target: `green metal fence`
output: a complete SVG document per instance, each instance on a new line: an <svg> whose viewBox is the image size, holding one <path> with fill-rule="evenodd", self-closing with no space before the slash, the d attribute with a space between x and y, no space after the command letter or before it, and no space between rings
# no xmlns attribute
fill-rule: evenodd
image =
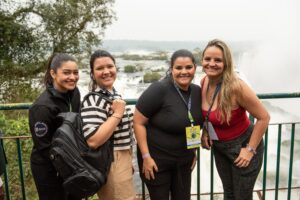
<svg viewBox="0 0 300 200"><path fill-rule="evenodd" d="M265 149L264 156L264 161L261 173L262 175L262 187L254 190L258 199L270 199L267 194L274 191L274 199L281 199L279 191L287 196L283 198L289 200L298 195L297 199L300 199L300 179L297 183L293 184L294 160L300 160L300 155L295 153L295 145L299 150L300 140L294 140L297 135L299 139L300 122L290 122L288 123L279 123L269 124L269 127L264 136ZM208 181L206 180L201 180L200 165L201 167L201 158L203 150L197 149L198 161L195 169L197 178L196 185L196 193L192 193L191 198L194 199L209 199L213 200L216 196L222 194L222 191L215 191L214 161L212 151L210 153L210 191L201 192L201 181ZM1 136L1 142L8 140L14 141L16 145L19 171L19 178L22 195L22 199L26 200L26 184L24 176L21 140L31 140L31 136L27 136L7 137ZM288 131L289 137L288 145L285 144L285 149L289 147L288 173L286 186L281 185L282 174L281 170L282 160L281 162L283 126L291 131ZM274 129L274 127L277 128L276 163L276 173L271 177L268 176L268 163L269 137L276 137L269 133L270 128ZM257 96L261 99L275 99L298 98L300 97L300 93L276 93L272 94L260 94ZM13 110L28 109L31 104L21 103L23 104L0 104L0 110ZM4 181L6 192L6 199L11 200L10 194L14 191L9 191L10 179L5 171ZM144 184L142 184L142 194L137 195L138 199L149 199L148 198ZM128 105L133 105L137 102L135 99L126 100ZM267 181L271 179L274 183L274 187L267 187ZM10 164L8 163L7 167L9 168ZM294 191L299 193L293 194Z"/></svg>

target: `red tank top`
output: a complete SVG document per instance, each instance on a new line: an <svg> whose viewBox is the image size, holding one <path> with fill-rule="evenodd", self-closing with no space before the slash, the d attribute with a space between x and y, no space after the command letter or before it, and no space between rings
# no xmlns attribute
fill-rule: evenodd
<svg viewBox="0 0 300 200"><path fill-rule="evenodd" d="M217 109L211 112L209 116L209 120L212 124L217 135L220 141L226 141L234 139L238 137L244 133L250 124L250 121L248 117L244 108L240 107L237 109L232 111L231 121L230 119L229 124L229 126L226 122L222 123L221 123L219 119ZM202 109L202 115L205 117L207 113L208 112Z"/></svg>

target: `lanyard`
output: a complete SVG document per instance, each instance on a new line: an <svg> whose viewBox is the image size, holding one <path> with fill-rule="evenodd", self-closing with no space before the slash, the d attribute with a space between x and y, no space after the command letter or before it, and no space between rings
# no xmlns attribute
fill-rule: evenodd
<svg viewBox="0 0 300 200"><path fill-rule="evenodd" d="M211 111L213 105L216 97L218 93L220 90L221 86L221 82L219 83L218 83L213 95L212 103L211 104L205 117L205 120L208 121L209 115ZM207 90L208 92L209 86L209 82L208 85Z"/></svg>
<svg viewBox="0 0 300 200"><path fill-rule="evenodd" d="M192 127L194 123L193 115L192 117L191 110L191 94L189 95L188 102L186 102L179 88L174 81L174 86L176 89L181 98L186 106L188 111L188 117Z"/></svg>

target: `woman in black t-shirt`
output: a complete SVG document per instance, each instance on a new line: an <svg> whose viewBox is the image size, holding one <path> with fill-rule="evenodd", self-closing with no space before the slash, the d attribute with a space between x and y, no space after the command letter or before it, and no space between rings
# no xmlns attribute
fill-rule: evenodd
<svg viewBox="0 0 300 200"><path fill-rule="evenodd" d="M134 129L139 148L138 155L138 159L139 167L141 172L140 176L146 184L152 200L168 200L170 195L175 200L190 200L191 173L196 161L195 152L195 148L191 145L189 137L186 136L186 129L191 129L198 127L197 135L200 131L199 125L203 123L201 112L201 96L200 87L191 83L194 77L196 69L195 60L191 52L184 50L178 50L172 55L171 60L170 73L163 80L154 83L142 94L137 103L134 115ZM200 144L200 138L196 137L196 143Z"/></svg>

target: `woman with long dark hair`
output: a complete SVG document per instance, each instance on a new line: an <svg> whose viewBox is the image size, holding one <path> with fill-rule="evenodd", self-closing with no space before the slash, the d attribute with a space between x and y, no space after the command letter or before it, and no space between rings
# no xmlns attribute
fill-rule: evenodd
<svg viewBox="0 0 300 200"><path fill-rule="evenodd" d="M47 70L44 79L46 89L43 92L29 109L29 124L32 137L34 143L31 155L31 168L33 176L37 189L40 200L74 200L80 198L73 197L67 194L62 185L63 179L59 176L51 162L49 155L49 152L53 135L60 124L57 118L57 115L62 112L79 112L80 106L80 94L76 85L79 78L79 73L76 61L72 56L62 53L52 55L49 60L47 66Z"/></svg>

